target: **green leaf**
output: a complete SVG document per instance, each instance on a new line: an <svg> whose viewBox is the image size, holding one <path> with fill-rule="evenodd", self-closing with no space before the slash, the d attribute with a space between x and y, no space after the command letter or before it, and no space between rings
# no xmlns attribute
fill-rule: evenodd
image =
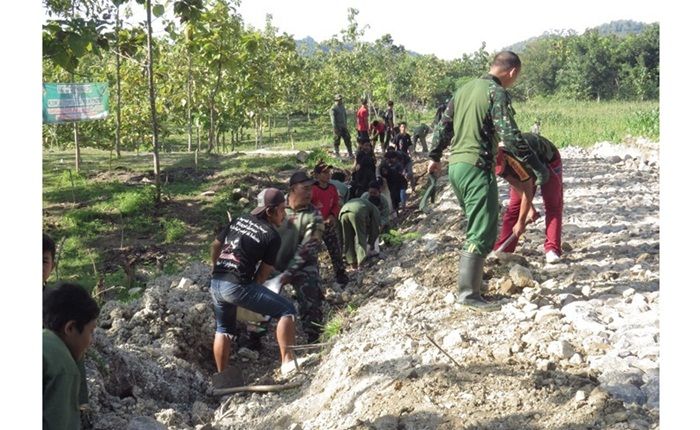
<svg viewBox="0 0 700 430"><path fill-rule="evenodd" d="M162 16L165 12L165 8L163 5L157 4L152 7L154 16L158 17Z"/></svg>
<svg viewBox="0 0 700 430"><path fill-rule="evenodd" d="M69 33L67 39L68 44L73 53L77 57L81 57L85 52L85 50L88 40L74 33Z"/></svg>

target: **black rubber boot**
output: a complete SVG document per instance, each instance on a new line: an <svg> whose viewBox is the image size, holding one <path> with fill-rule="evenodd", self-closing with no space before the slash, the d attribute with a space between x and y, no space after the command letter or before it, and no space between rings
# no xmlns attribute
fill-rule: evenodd
<svg viewBox="0 0 700 430"><path fill-rule="evenodd" d="M484 262L485 258L477 254L462 251L459 265L458 292L457 303L468 307L472 309L487 312L496 311L500 309L500 305L486 302L481 294L483 271Z"/></svg>

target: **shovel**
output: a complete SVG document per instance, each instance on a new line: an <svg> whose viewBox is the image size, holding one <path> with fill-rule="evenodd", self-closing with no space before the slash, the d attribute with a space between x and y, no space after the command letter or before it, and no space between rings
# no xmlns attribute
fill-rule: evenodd
<svg viewBox="0 0 700 430"><path fill-rule="evenodd" d="M515 233L511 233L510 236L493 252L496 253L501 252L513 242L516 238L516 237ZM533 218L529 218L526 222L526 226L532 223L538 219L540 215L539 216L539 212L535 212L535 216Z"/></svg>

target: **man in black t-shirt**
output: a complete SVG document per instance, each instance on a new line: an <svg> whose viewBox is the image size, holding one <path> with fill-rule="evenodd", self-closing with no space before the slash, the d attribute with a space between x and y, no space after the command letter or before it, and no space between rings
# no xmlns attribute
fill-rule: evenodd
<svg viewBox="0 0 700 430"><path fill-rule="evenodd" d="M294 320L296 313L294 306L289 300L262 285L273 271L276 256L281 244L280 236L275 227L281 225L285 217L285 198L281 191L274 188L268 188L261 191L258 196L258 206L248 215L244 215L236 219L223 229L212 244L212 254L213 272L210 289L213 300L217 326L213 349L218 372L226 369L229 360L231 339L235 335L236 315L236 307L241 306L254 312L278 318L277 335L283 369L290 367L287 363L293 363L293 352L286 347L295 345L295 325Z"/></svg>
<svg viewBox="0 0 700 430"><path fill-rule="evenodd" d="M406 123L402 121L399 125L399 133L394 136L392 142L395 146L397 150L402 151L407 154L409 154L412 143L411 135L406 131Z"/></svg>

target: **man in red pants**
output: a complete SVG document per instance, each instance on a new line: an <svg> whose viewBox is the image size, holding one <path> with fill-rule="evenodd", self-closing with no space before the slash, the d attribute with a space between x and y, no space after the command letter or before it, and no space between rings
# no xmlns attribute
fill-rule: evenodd
<svg viewBox="0 0 700 430"><path fill-rule="evenodd" d="M509 205L504 215L500 235L493 249L497 249L514 233L516 238L504 248L502 252L513 252L517 244L517 239L524 232L527 221L535 218L535 211L532 205L532 200L535 190L532 167L519 161L509 153L499 148L496 170L496 174L507 180L511 184ZM563 195L562 164L559 152L552 142L541 136L529 132L521 135L542 163L546 164L550 174L550 180L540 187L544 204L545 214L546 238L544 245L546 263L555 263L560 260L561 252L561 237L563 206Z"/></svg>

